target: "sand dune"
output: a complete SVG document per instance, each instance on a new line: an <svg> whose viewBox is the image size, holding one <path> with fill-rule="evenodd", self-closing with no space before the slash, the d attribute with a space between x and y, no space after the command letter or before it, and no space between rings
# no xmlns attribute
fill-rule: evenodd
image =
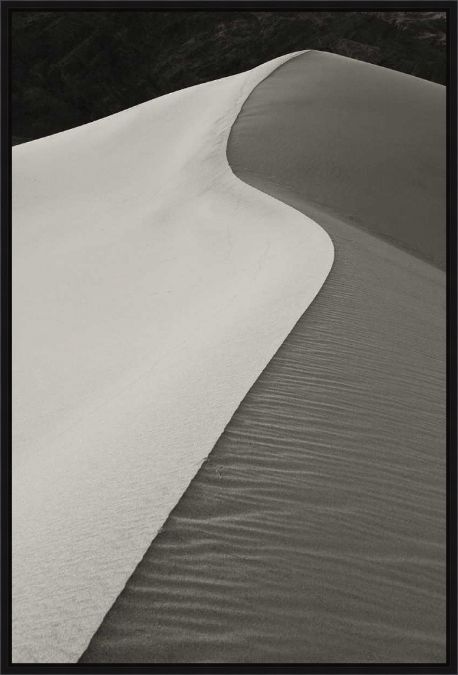
<svg viewBox="0 0 458 675"><path fill-rule="evenodd" d="M445 276L440 267L444 260L445 218L444 89L420 80L329 54L307 53L278 68L252 92L232 129L227 152L233 171L246 182L290 204L320 223L334 240L336 259L325 285L242 402L225 431L108 614L81 661L86 662L272 662L439 663L445 661Z"/></svg>
<svg viewBox="0 0 458 675"><path fill-rule="evenodd" d="M245 98L256 85L290 55L246 73L172 94L91 124L14 148L13 160L13 662L75 662L154 537L220 435L240 401L319 290L332 266L333 246L327 234L309 218L236 179L226 161L227 136Z"/></svg>

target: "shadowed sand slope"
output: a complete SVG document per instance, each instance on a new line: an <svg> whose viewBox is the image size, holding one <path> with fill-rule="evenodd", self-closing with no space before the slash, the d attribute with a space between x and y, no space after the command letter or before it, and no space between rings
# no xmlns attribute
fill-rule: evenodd
<svg viewBox="0 0 458 675"><path fill-rule="evenodd" d="M435 145L443 132L443 91L428 83L327 54L307 53L280 67L252 92L233 127L227 150L231 165L238 177L311 216L331 234L336 254L334 266L322 290L242 402L211 453L135 571L82 657L82 662L441 662L445 660L445 279L442 270L401 249L401 245L438 264L443 258L443 157ZM374 139L374 115L384 131ZM400 239L398 247L374 234Z"/></svg>
<svg viewBox="0 0 458 675"><path fill-rule="evenodd" d="M282 67L274 78L269 78L250 100L233 131L228 148L228 159L235 173L252 184L272 180L297 193L312 207L331 210L344 220L383 236L441 267L445 267L446 198L445 169L445 87L394 71L332 54L310 51Z"/></svg>

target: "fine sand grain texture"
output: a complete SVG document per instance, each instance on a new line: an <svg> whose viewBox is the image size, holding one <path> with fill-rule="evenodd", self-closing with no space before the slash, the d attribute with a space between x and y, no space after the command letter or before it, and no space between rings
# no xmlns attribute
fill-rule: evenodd
<svg viewBox="0 0 458 675"><path fill-rule="evenodd" d="M242 399L323 284L333 262L333 244L322 228L295 210L239 181L230 170L226 156L227 137L241 106L253 87L290 56L286 56L243 74L171 94L94 123L14 148L13 158L13 662L76 662L158 531L221 434Z"/></svg>
<svg viewBox="0 0 458 675"><path fill-rule="evenodd" d="M336 254L333 268L321 291L251 389L92 640L81 662L271 662L440 663L445 661L445 274L426 260L443 261L445 157L441 139L444 131L444 89L414 78L328 54L307 53L281 66L252 92L233 127L227 150L231 165L238 177L313 217L332 236Z"/></svg>

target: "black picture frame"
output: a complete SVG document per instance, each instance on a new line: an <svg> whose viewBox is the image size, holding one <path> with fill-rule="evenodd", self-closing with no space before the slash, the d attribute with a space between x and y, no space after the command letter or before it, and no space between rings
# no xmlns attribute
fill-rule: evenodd
<svg viewBox="0 0 458 675"><path fill-rule="evenodd" d="M1 673L7 673L276 673L394 673L457 674L457 535L457 395L457 192L457 140L456 131L457 109L457 2L448 0L432 2L423 1L313 0L222 0L218 1L174 0L84 0L1 0L2 72L1 82L2 90L1 180L2 192L1 268L2 292L1 305L2 327L1 339L2 355L2 424L1 525L2 531L1 568ZM348 664L273 663L253 664L184 663L176 664L12 664L11 659L11 364L12 353L11 334L11 82L10 77L11 17L13 12L31 10L89 10L93 11L162 9L173 10L254 10L271 10L384 11L442 11L447 13L448 34L447 39L447 329L447 661L443 664Z"/></svg>

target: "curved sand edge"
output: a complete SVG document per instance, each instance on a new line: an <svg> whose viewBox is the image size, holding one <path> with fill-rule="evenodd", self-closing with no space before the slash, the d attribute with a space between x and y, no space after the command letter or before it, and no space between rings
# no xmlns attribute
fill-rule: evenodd
<svg viewBox="0 0 458 675"><path fill-rule="evenodd" d="M291 55L285 56L247 73L177 92L94 123L20 146L13 149L13 320L14 342L13 365L13 662L75 662L107 611L248 390L320 288L333 262L333 246L327 234L307 217L237 180L226 160L227 136L244 100L255 85Z"/></svg>
<svg viewBox="0 0 458 675"><path fill-rule="evenodd" d="M228 155L238 177L299 209L319 222L333 237L337 257L325 285L251 389L95 635L81 661L86 663L173 662L280 663L442 663L445 658L445 279L440 270L371 233L311 205L301 182L307 169L310 125L298 114L302 102L312 106L304 81L310 74L310 53L282 65L252 92L232 129ZM388 190L373 204L375 217L392 208L390 182L381 165L380 181ZM417 215L417 203L413 201L405 222L404 241L412 234ZM353 141L368 145L361 128L353 128ZM333 155L322 156L321 173ZM431 202L439 204L441 187ZM337 206L328 198L327 211Z"/></svg>
<svg viewBox="0 0 458 675"><path fill-rule="evenodd" d="M267 78L238 120L229 140L228 159L234 171L242 177L249 172L255 182L258 173L260 180L275 180L281 189L286 188L301 194L315 212L324 210L352 225L379 236L441 268L445 269L446 206L446 88L419 78L338 55L312 50L280 66L277 78ZM265 138L269 139L270 153L265 152ZM247 143L251 153L241 152Z"/></svg>

